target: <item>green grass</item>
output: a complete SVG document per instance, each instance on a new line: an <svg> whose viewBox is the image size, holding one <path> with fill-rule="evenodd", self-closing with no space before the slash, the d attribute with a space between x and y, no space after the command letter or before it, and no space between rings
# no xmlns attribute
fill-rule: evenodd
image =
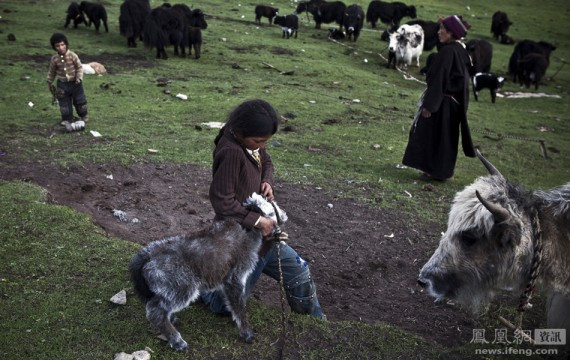
<svg viewBox="0 0 570 360"><path fill-rule="evenodd" d="M259 97L270 101L282 115L287 113L293 132L277 132L270 147L278 180L320 186L374 205L403 210L419 220L444 222L452 195L486 171L477 160L459 156L454 180L436 185L433 192L423 191L414 169L398 169L406 144L409 127L423 84L405 79L400 72L383 68L386 45L367 24L357 43L347 47L326 41L326 25L319 31L303 17L298 39L282 40L280 28L254 24L253 4L207 0L193 4L209 15L201 60L175 58L168 48L169 60L154 60L155 51L142 47L126 49L126 40L118 34L119 0L106 0L110 33L96 34L93 28L65 29L71 48L84 62L97 61L103 63L110 73L102 77L86 75L84 83L91 119L87 127L104 135L96 140L88 132L65 134L52 132L60 117L45 84L49 59L54 52L49 45L50 33L62 31L68 1L0 1L0 89L0 148L6 159L23 162L35 159L64 166L86 163L195 163L209 168L216 129L196 128L201 122L224 121L232 108L244 100ZM44 203L45 192L28 183L0 183L0 269L1 281L0 352L12 358L106 358L119 351L131 352L149 346L164 358L180 358L147 333L140 303L133 301L121 309L110 305L107 300L118 290L130 287L125 269L136 245L105 237L87 217L64 207ZM506 0L498 4L489 0L474 2L467 11L465 1L417 1L419 19L433 19L453 13L462 14L473 26L468 38L490 39L490 18L495 10L506 11L514 24L508 33L515 39L548 40L556 45L541 93L558 94L563 98L517 99L498 98L493 106L486 91L469 105L468 117L474 141L504 175L531 188L551 188L570 180L569 96L570 68L561 62L569 58L566 21L570 8L565 1ZM396 357L434 357L438 347L384 325L338 324L323 326L301 317L293 317L297 335L314 337L314 347L299 349L302 358ZM251 348L238 343L234 326L217 326L230 320L214 319L199 307L184 312L186 330L198 328L198 334L189 336L193 358L236 357L265 357L275 350L267 345L275 340L278 315L254 301L250 304L253 322L260 340ZM492 71L504 75L513 46L494 43ZM294 11L294 2L273 1L283 14ZM171 95L165 95L156 79L168 78ZM403 348L392 345L394 337L415 342ZM550 158L542 159L538 138L544 140ZM507 81L504 91L520 91L519 86ZM293 75L284 75L261 64L266 63ZM177 92L189 95L187 102L174 97ZM423 81L414 66L409 73ZM17 37L15 43L6 39L11 32ZM148 148L159 149L159 154L149 154ZM375 338L367 335L367 331L383 335ZM322 339L331 340L332 346L321 344ZM368 1L355 1L366 9ZM153 0L153 8L162 2Z"/></svg>

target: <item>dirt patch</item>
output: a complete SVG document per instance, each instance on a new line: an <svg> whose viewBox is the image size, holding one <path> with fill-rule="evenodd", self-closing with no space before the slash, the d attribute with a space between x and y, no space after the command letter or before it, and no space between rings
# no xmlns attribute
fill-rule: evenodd
<svg viewBox="0 0 570 360"><path fill-rule="evenodd" d="M335 193L318 188L279 182L275 186L276 198L281 207L287 211L290 220L282 227L290 236L290 244L308 261L317 284L320 301L330 321L345 320L388 323L447 346L469 343L477 323L470 314L454 306L436 305L416 284L417 273L436 247L444 225L423 223L397 211L371 207L337 197ZM209 224L214 214L208 199L208 190L211 170L189 165L138 164L127 167L114 164L75 166L66 169L34 163L23 164L5 157L1 157L2 167L0 178L8 180L17 179L36 183L47 189L54 202L69 206L88 215L111 236L142 244L168 236L195 230ZM254 292L254 296L267 304L280 308L279 286L271 279L263 277ZM124 221L113 215L113 210L120 210L126 213Z"/></svg>
<svg viewBox="0 0 570 360"><path fill-rule="evenodd" d="M296 52L292 50L280 47L274 47L270 49L270 51L271 53L277 55L287 55L292 56L296 54Z"/></svg>

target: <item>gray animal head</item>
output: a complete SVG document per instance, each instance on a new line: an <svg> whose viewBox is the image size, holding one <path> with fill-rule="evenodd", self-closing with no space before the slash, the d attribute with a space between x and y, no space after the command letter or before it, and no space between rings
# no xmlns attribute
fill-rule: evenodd
<svg viewBox="0 0 570 360"><path fill-rule="evenodd" d="M531 195L518 186L508 181L477 151L477 155L490 172L489 176L477 178L475 182L456 194L449 214L448 227L433 255L420 271L418 283L427 289L430 295L436 298L451 298L477 309L481 305L489 301L496 291L504 289L511 290L521 290L526 284L532 263L533 248L531 220L527 205Z"/></svg>
<svg viewBox="0 0 570 360"><path fill-rule="evenodd" d="M288 220L287 214L278 206L276 202L271 203L262 196L256 193L254 193L246 199L243 204L244 207L254 210L258 212L264 216L269 218L275 221L277 225L281 225Z"/></svg>

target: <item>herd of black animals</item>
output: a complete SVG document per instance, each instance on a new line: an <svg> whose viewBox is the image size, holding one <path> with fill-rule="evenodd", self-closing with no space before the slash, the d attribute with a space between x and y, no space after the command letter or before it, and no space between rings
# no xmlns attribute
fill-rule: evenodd
<svg viewBox="0 0 570 360"><path fill-rule="evenodd" d="M282 26L282 38L297 37L298 27L298 14L305 12L312 15L316 28L320 29L322 24L337 23L338 29L329 29L329 38L337 40L348 39L356 42L363 27L365 18L374 29L379 20L388 27L381 35L382 40L387 41L391 33L398 29L403 18L408 17L415 20L408 21L406 25L420 25L424 32L424 51L429 51L440 46L438 36L439 22L417 19L416 6L409 6L401 2L386 2L378 0L371 0L365 14L361 6L355 4L347 6L341 1L307 0L299 3L294 13L284 16L278 14L279 9L268 5L256 5L255 10L255 22L261 24L261 17L267 18L269 23ZM137 38L150 48L156 48L156 58L168 59L165 47L173 45L175 55L186 56L186 46L190 56L193 50L196 59L201 57L202 31L207 27L204 13L199 9L191 9L183 4L170 5L168 2L151 10L149 0L125 0L120 7L119 25L121 34L126 37L128 47L135 47ZM528 88L532 85L537 89L550 63L550 55L557 47L545 41L522 40L517 43L509 61L508 72L512 77L512 81ZM65 27L66 29L72 21L75 29L82 23L89 27L93 24L98 33L102 22L108 33L107 14L103 4L84 1L78 4L75 0L68 6ZM481 39L467 41L466 47L472 58L473 65L469 72L472 78L479 74L488 74L480 79L491 79L480 82L479 87L486 83L502 85L502 81L497 81L498 77L489 73L491 67L493 47L489 41ZM491 32L495 40L502 44L514 44L515 42L507 33L512 23L505 12L497 11L492 16ZM430 54L426 60L426 66L419 71L426 74L434 54ZM497 89L490 85L493 103Z"/></svg>

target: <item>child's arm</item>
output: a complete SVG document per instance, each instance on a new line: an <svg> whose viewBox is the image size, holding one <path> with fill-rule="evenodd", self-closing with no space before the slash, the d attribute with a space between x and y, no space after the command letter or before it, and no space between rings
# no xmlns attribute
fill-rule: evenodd
<svg viewBox="0 0 570 360"><path fill-rule="evenodd" d="M54 82L56 74L56 65L52 58L50 61L48 72L47 80L48 84L48 89L49 87L51 93L52 89L53 83Z"/></svg>
<svg viewBox="0 0 570 360"><path fill-rule="evenodd" d="M78 56L76 54L74 58L74 63L76 71L75 82L78 84L82 81L83 77L83 69L82 64Z"/></svg>

